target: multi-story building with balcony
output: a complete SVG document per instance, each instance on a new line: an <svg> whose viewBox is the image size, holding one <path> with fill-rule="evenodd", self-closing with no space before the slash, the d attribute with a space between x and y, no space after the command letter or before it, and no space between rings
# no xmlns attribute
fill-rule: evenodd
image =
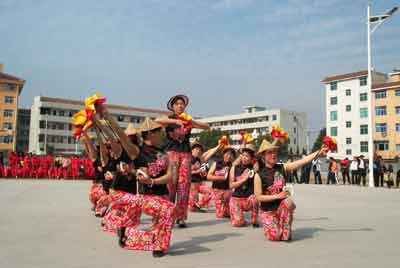
<svg viewBox="0 0 400 268"><path fill-rule="evenodd" d="M236 148L240 148L240 132L245 131L252 134L255 139L260 135L269 134L274 126L278 125L289 134L290 142L288 148L291 151L296 154L297 152L301 153L303 149L309 151L307 133L308 128L307 121L307 117L305 113L290 111L283 109L271 109L267 110L265 107L249 106L245 108L245 113L207 117L198 120L209 124L211 129L219 129L229 135L233 142L232 146ZM193 131L194 136L200 132L198 129Z"/></svg>

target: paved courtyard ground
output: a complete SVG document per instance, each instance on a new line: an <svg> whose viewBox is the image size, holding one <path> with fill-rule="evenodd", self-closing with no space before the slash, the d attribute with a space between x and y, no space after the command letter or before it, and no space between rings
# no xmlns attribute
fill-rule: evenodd
<svg viewBox="0 0 400 268"><path fill-rule="evenodd" d="M294 241L289 243L281 242L272 242L265 240L261 228L255 229L251 227L233 229L227 221L215 219L212 213L205 214L191 213L188 229L174 229L169 254L161 259L154 259L149 252L140 252L125 250L118 247L116 236L102 231L100 225L100 220L92 215L89 208L88 193L90 182L86 181L14 180L1 180L0 181L0 267L38 267L43 268L66 267L88 267L92 268L113 267L230 267L325 267L398 267L400 263L399 249L400 233L400 190L373 189L351 186L296 185L294 198L297 205L294 224Z"/></svg>

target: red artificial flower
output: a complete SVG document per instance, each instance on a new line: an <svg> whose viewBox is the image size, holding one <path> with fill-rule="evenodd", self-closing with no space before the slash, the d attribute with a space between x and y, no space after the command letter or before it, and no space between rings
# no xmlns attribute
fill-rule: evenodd
<svg viewBox="0 0 400 268"><path fill-rule="evenodd" d="M322 141L324 145L326 145L329 149L332 152L336 152L337 150L337 142L335 138L329 136L325 136Z"/></svg>
<svg viewBox="0 0 400 268"><path fill-rule="evenodd" d="M240 140L242 144L244 141L246 144L252 142L253 140L253 139L252 135L244 131L242 131L240 132L241 138Z"/></svg>
<svg viewBox="0 0 400 268"><path fill-rule="evenodd" d="M227 136L226 135L222 136L218 141L218 144L221 145L223 146L221 147L227 147L229 145L229 141Z"/></svg>

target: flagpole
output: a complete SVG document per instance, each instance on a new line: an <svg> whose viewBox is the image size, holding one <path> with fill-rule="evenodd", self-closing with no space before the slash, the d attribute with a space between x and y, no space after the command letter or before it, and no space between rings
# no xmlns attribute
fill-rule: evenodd
<svg viewBox="0 0 400 268"><path fill-rule="evenodd" d="M374 149L373 138L373 119L372 121L373 115L372 116L373 111L372 98L373 97L372 90L372 76L371 42L371 25L370 21L371 13L371 5L369 2L367 9L367 43L368 65L367 90L368 90L368 106L369 110L368 117L368 143L369 165L369 187L374 187L373 164Z"/></svg>

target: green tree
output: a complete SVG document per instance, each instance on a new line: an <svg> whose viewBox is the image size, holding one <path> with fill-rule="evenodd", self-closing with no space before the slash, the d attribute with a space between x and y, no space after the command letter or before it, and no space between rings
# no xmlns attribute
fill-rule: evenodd
<svg viewBox="0 0 400 268"><path fill-rule="evenodd" d="M219 129L214 129L210 130L202 131L203 132L199 133L198 140L205 148L207 150L217 145L219 139L224 135L228 135L227 133L222 131ZM230 144L232 143L231 139L229 139Z"/></svg>
<svg viewBox="0 0 400 268"><path fill-rule="evenodd" d="M326 128L322 128L320 131L320 132L315 142L314 143L312 150L313 152L318 150L320 149L322 145L322 141L323 139L326 135Z"/></svg>

